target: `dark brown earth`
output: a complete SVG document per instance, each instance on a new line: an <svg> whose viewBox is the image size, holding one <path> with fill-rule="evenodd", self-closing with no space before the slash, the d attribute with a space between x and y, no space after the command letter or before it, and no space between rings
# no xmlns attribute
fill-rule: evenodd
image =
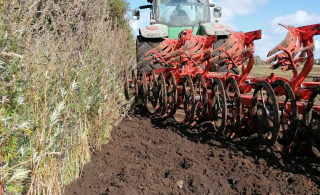
<svg viewBox="0 0 320 195"><path fill-rule="evenodd" d="M319 186L320 167L316 160L306 155L300 155L299 151L294 154L283 154L272 148L258 147L257 137L253 136L238 138L234 140L229 140L223 137L218 137L212 134L210 124L204 124L194 127L189 127L177 123L171 117L161 118L150 116L144 111L136 110L131 119L127 118L113 131L112 139L107 145L103 145L101 150L93 154L91 161L84 168L80 178L71 185L65 188L65 194L145 194L149 195L156 194L316 194L320 193ZM178 187L179 181L182 186Z"/></svg>

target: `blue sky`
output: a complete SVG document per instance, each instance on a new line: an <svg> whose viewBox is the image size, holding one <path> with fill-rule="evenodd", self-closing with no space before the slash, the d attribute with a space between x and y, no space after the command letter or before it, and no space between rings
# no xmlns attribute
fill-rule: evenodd
<svg viewBox="0 0 320 195"><path fill-rule="evenodd" d="M273 48L283 40L287 31L282 27L277 25L278 22L286 25L301 26L320 23L320 0L241 0L210 0L211 3L215 3L222 7L222 15L220 23L230 25L234 31L242 31L246 32L255 30L262 29L262 39L255 41L256 50L255 55L259 55L262 59L266 59L266 56L269 50ZM149 24L149 9L139 11L141 12L141 17L139 21L132 21L132 27L135 33L138 34L138 28ZM141 5L148 5L147 0L128 0L132 9L136 8ZM320 35L314 37L316 49L315 52L315 58L320 58Z"/></svg>

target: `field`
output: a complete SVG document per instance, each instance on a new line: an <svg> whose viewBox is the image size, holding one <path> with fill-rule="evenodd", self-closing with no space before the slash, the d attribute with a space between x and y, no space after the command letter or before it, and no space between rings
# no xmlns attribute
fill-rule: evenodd
<svg viewBox="0 0 320 195"><path fill-rule="evenodd" d="M149 115L147 111L139 108L127 118L112 132L110 144L102 146L102 150L95 153L90 161L84 168L76 182L65 188L65 194L169 194L293 194L319 194L319 172L320 168L318 164L314 163L314 159L302 155L298 153L294 155L288 155L281 153L274 147L270 148L258 147L256 135L236 139L231 141L223 137L219 137L212 134L210 124L204 124L200 126L191 127L175 122L172 117L160 118Z"/></svg>
<svg viewBox="0 0 320 195"><path fill-rule="evenodd" d="M292 76L292 71L288 71L284 72L280 69L276 69L274 70L270 69L270 66L266 65L263 65L259 66L254 66L249 76L253 77L257 77L268 76L272 73L273 73L277 76L287 78L285 79L290 79ZM320 66L318 65L314 65L312 70L309 74L305 80L306 81L312 81L313 77L320 77ZM302 67L298 67L298 71L302 71Z"/></svg>

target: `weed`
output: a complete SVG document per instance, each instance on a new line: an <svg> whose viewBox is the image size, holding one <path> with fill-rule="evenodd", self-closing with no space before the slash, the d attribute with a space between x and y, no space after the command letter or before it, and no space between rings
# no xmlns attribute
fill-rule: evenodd
<svg viewBox="0 0 320 195"><path fill-rule="evenodd" d="M71 1L49 0L1 0L0 5L0 130L1 139L0 190L8 194L62 194L63 186L71 183L78 177L84 164L89 161L91 152L100 149L102 143L107 142L112 126L116 125L128 109L123 93L123 74L126 69L135 65L134 47L132 35L124 26L129 24L121 19L121 25L117 25L115 20L109 18L107 1L101 0L75 0Z"/></svg>

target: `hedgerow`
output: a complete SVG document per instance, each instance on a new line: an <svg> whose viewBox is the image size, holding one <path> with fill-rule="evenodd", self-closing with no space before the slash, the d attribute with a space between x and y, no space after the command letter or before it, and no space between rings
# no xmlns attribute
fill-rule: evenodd
<svg viewBox="0 0 320 195"><path fill-rule="evenodd" d="M128 68L135 66L134 46L132 35L125 14L129 6L125 1L117 0L123 3L117 12L110 14L110 1L100 0L75 0L71 1L49 0L1 0L0 5L0 127L1 142L0 149L1 153L0 168L0 189L7 194L62 194L63 186L69 184L80 176L83 165L89 161L92 152L100 149L102 143L106 143L110 138L110 131L124 116L131 104L125 100L123 93L123 76Z"/></svg>

